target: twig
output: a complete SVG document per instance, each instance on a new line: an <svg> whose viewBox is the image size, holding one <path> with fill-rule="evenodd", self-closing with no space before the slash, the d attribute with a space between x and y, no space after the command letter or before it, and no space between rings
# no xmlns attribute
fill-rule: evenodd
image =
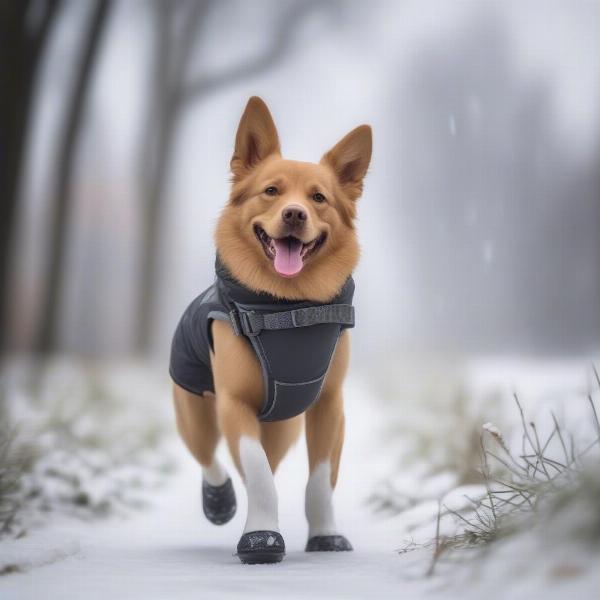
<svg viewBox="0 0 600 600"><path fill-rule="evenodd" d="M597 433L600 438L600 423L596 409L591 395L592 394L588 395L588 399L591 406L594 418L594 421L596 428ZM596 373L596 376L598 376L597 372L594 370Z"/></svg>
<svg viewBox="0 0 600 600"><path fill-rule="evenodd" d="M592 369L595 376L595 378L599 388L600 390L600 376L596 367L595 364L592 363Z"/></svg>
<svg viewBox="0 0 600 600"><path fill-rule="evenodd" d="M532 449L536 449L530 437L524 415L524 412L516 393L513 395L519 411L522 425L524 434ZM523 455L525 452L523 449Z"/></svg>
<svg viewBox="0 0 600 600"><path fill-rule="evenodd" d="M543 459L543 453L540 442L536 426L534 422L530 422L530 426L533 430L536 443L535 450L537 454L537 457L548 480L550 480L550 476L548 472L545 467Z"/></svg>
<svg viewBox="0 0 600 600"><path fill-rule="evenodd" d="M567 463L569 462L569 458L567 450L562 434L558 421L553 411L551 411L551 415L553 419L558 436L564 453L565 455L565 459Z"/></svg>
<svg viewBox="0 0 600 600"><path fill-rule="evenodd" d="M443 546L440 539L440 531L441 511L442 503L440 498L438 501L438 510L436 528L435 546L434 551L430 565L426 573L426 577L430 577L434 574L435 567L443 551Z"/></svg>

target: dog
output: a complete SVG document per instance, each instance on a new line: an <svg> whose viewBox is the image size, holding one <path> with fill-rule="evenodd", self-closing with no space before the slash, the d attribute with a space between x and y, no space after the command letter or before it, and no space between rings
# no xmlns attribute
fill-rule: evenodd
<svg viewBox="0 0 600 600"><path fill-rule="evenodd" d="M280 562L285 554L285 542L279 530L277 498L273 474L305 425L310 476L306 487L305 509L309 530L306 551L350 551L353 547L337 528L331 497L336 484L344 436L343 382L348 367L350 347L349 329L354 325L352 274L359 260L359 247L355 226L356 206L371 159L372 137L370 125L356 127L323 156L318 164L282 159L277 130L266 103L254 96L248 102L238 127L231 164L231 193L216 226L216 282L188 306L173 336L170 364L177 428L186 446L202 467L203 512L215 524L227 523L236 512L236 499L230 476L214 454L222 435L244 482L248 498L247 518L236 552L243 564Z"/></svg>

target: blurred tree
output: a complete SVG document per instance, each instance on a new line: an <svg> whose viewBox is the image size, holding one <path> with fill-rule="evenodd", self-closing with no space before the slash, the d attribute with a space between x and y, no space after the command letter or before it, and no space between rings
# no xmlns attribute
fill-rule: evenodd
<svg viewBox="0 0 600 600"><path fill-rule="evenodd" d="M102 37L113 0L96 0L90 15L80 54L81 58L75 65L75 75L72 89L65 109L63 126L57 152L56 173L56 184L51 200L51 209L49 227L48 258L47 278L41 303L39 334L34 349L38 354L45 354L57 350L60 310L60 296L63 289L67 270L65 266L69 221L73 202L72 191L72 182L83 119Z"/></svg>
<svg viewBox="0 0 600 600"><path fill-rule="evenodd" d="M415 55L408 81L403 83L399 115L401 138L412 141L399 147L403 204L398 206L398 221L407 224L402 237L411 239L406 246L415 250L412 260L418 280L416 304L422 316L419 333L430 348L470 351L581 351L600 338L600 272L595 261L600 253L600 238L594 230L600 222L599 179L587 160L574 156L558 128L552 87L547 80L522 76L510 53L511 41L498 12L483 8L461 32L421 47Z"/></svg>
<svg viewBox="0 0 600 600"><path fill-rule="evenodd" d="M202 101L209 95L237 82L257 76L285 57L293 45L295 34L304 19L317 10L334 6L335 0L298 0L282 3L284 7L269 31L270 35L268 44L256 54L241 57L238 63L218 73L205 75L192 73L194 46L203 35L202 28L206 26L207 16L220 3L215 0L175 0L169 3L159 0L150 3L153 20L153 53L147 116L140 151L140 171L143 217L140 280L138 288L139 304L135 347L140 354L150 351L152 324L155 312L158 271L158 259L160 252L160 226L163 216L165 195L180 123L186 110Z"/></svg>
<svg viewBox="0 0 600 600"><path fill-rule="evenodd" d="M31 123L37 81L46 46L61 6L61 0L0 0L0 104L0 191L2 198L0 205L0 352L5 349L7 327L5 322L7 307L10 250L19 191L26 151L26 141Z"/></svg>

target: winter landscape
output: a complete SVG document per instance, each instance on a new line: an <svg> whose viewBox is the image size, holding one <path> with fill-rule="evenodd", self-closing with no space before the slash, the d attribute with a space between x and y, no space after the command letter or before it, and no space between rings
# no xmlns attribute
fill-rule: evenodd
<svg viewBox="0 0 600 600"><path fill-rule="evenodd" d="M105 378L92 415L76 410L64 415L77 439L67 453L57 447L54 436L68 437L34 412L22 417L24 439L14 438L15 449L26 440L38 454L12 493L3 487L3 510L12 499L16 504L14 519L7 522L2 544L0 590L3 598L36 598L42 589L48 597L119 597L128 598L278 596L283 588L289 597L366 598L375 588L379 597L457 597L564 598L566 594L592 599L599 580L598 463L600 452L596 446L575 461L561 477L552 462L568 463L558 434L546 445L557 417L568 457L573 443L577 457L599 436L588 393L597 407L600 390L590 367L573 362L520 364L495 361L434 370L425 386L419 369L398 366L403 382L396 390L411 411L408 418L395 422L385 418L390 393L372 386L366 376L353 376L347 387L348 440L335 500L340 526L354 544L354 553L308 554L303 551L307 531L303 507L307 472L306 451L302 440L284 462L277 477L281 523L289 553L280 565L243 566L233 554L244 519L244 492L239 476L234 480L241 506L234 520L222 528L211 525L201 513L200 472L175 435L168 390L153 397L146 394L153 374L134 366L94 370L72 364L56 364L45 376L45 388L66 399L70 393L89 394L90 378ZM486 490L479 440L503 462L508 460L495 436L501 435L520 457L522 426L512 393L517 390L528 419L535 420L545 459L530 458L531 464L539 463L528 479L501 464L489 467L494 479ZM20 395L20 407L35 403L16 365L3 376L3 392ZM117 403L119 419L103 420L103 438L88 446L101 403ZM497 524L490 522L491 511L475 505L496 489ZM517 492L509 506L500 481L530 497L536 508L523 505ZM140 435L130 426L137 411L143 410L148 430ZM43 427L30 439L25 432L34 422ZM74 487L60 478L67 474L78 481ZM550 470L551 489L542 488ZM220 448L225 461L231 465L224 448Z"/></svg>
<svg viewBox="0 0 600 600"><path fill-rule="evenodd" d="M596 0L37 0L0 0L0 407L0 599L333 598L593 599L600 585L600 110L600 3ZM222 440L218 453L232 475L239 508L231 523L216 528L202 515L202 473L177 435L168 370L171 339L182 310L214 280L214 228L230 191L230 163L239 120L249 96L265 99L278 129L285 158L315 161L349 130L365 122L373 128L373 155L356 212L362 260L356 270L351 365L344 389L347 432L334 500L339 528L355 546L352 553L308 553L304 497L309 472L303 434L276 473L280 524L288 548L284 561L274 565L242 565L234 552L246 519L246 491Z"/></svg>

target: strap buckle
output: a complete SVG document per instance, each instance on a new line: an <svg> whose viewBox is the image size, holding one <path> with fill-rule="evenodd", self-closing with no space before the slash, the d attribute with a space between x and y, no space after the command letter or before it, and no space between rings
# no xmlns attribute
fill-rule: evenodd
<svg viewBox="0 0 600 600"><path fill-rule="evenodd" d="M234 309L229 312L230 318L234 332L238 336L245 335L249 337L254 337L259 335L263 328L260 316L253 311L239 311Z"/></svg>
<svg viewBox="0 0 600 600"><path fill-rule="evenodd" d="M229 316L232 327L235 335L239 336L243 335L242 327L241 324L238 311L234 309L229 311Z"/></svg>
<svg viewBox="0 0 600 600"><path fill-rule="evenodd" d="M259 335L263 328L261 322L260 315L258 315L253 311L244 311L239 314L243 331L245 335L249 337L253 337Z"/></svg>

